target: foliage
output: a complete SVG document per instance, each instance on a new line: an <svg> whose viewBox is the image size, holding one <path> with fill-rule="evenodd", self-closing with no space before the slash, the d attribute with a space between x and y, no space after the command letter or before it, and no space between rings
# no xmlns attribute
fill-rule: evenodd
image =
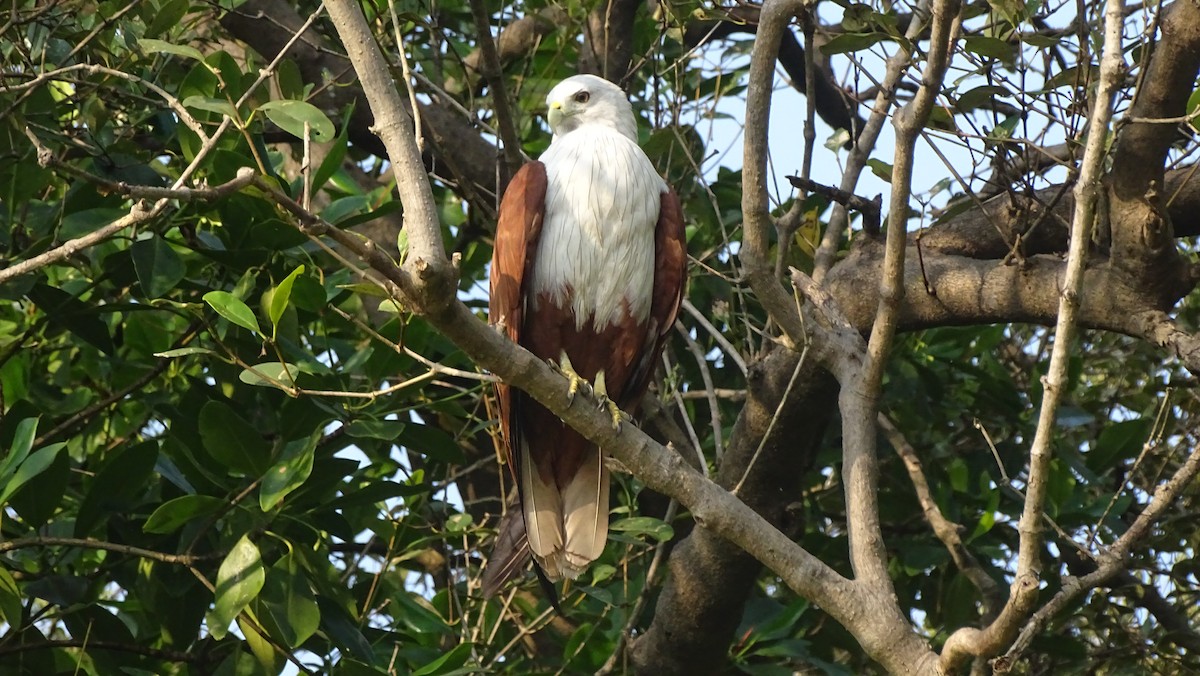
<svg viewBox="0 0 1200 676"><path fill-rule="evenodd" d="M619 482L610 547L586 578L563 592L566 617L555 617L532 580L497 601L479 599L477 576L507 490L486 374L344 251L316 238L260 184L213 196L172 195L155 216L0 284L0 618L0 673L277 673L284 669L351 674L593 673L608 664L629 629L650 626L667 556L694 523L631 477ZM161 196L132 186L213 188L234 182L246 167L338 229L363 233L398 261L405 255L402 215L386 163L353 129L366 104L337 98L345 82L318 82L300 59L246 49L247 38L220 21L237 3L142 2L14 3L0 34L0 254L8 267L95 232ZM707 132L710 119L741 115L749 46L736 40L706 45L694 60L683 31L712 8L688 2L662 5L661 21L640 14L631 37L637 68L630 79L648 153L682 195L693 262L688 298L704 319L684 313L657 395L716 469L750 385L738 363L765 353L771 324L740 278L741 171L709 157L723 151ZM1028 445L1033 434L1051 337L1045 328L1016 324L931 328L903 335L889 369L883 409L920 453L934 498L992 579L1010 582ZM1073 542L1112 541L1196 442L1194 379L1145 341L1088 333L1071 366L1076 379L1057 431L1047 513L1055 528L1041 556L1052 577L1080 572ZM1052 9L1012 2L975 6L931 130L975 143L978 190L1024 150L1060 137L1073 144L1080 117L1068 104L1091 57ZM1138 603L1148 589L1194 615L1196 522L1183 516L1164 521L1137 551L1126 591L1096 591L1036 643L1030 673L1181 673L1197 664ZM897 595L918 629L938 645L956 628L980 622L979 595L926 524L900 458L884 452L879 493ZM750 594L728 653L730 668L747 673L862 673L876 669L849 633L767 571ZM430 110L451 98L481 125L496 125L496 107L463 57L479 46L469 3L366 5L379 42L432 82L416 97ZM550 143L539 109L550 85L574 71L590 6L536 1L488 8L498 23L546 12L558 26L503 70L522 148L534 157ZM495 197L439 155L431 165L446 247L459 255L460 295L482 318ZM795 492L801 545L848 576L839 436L832 430ZM854 81L902 40L896 9L853 4L821 54L855 59ZM807 197L805 226L773 245L782 262L812 269L815 238L833 211L829 199ZM947 180L915 196L927 212L949 219L970 201L950 202ZM1065 62L1022 63L1034 49L1054 50ZM328 50L341 51L331 28L319 19L315 29ZM1053 172L1019 175L1031 189L1057 181ZM1018 86L1030 71L1042 77L1040 97ZM1194 512L1195 488L1181 499L1178 515Z"/></svg>

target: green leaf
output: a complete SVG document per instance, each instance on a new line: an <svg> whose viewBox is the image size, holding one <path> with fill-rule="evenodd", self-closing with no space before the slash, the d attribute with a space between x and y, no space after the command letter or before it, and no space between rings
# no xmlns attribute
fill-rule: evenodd
<svg viewBox="0 0 1200 676"><path fill-rule="evenodd" d="M371 221L401 210L402 206L399 200L390 200L382 204L376 209L362 213L347 216L340 214L336 220L325 218L337 224L339 228L346 229ZM342 200L338 200L334 204L342 203ZM331 205L331 209L335 205Z"/></svg>
<svg viewBox="0 0 1200 676"><path fill-rule="evenodd" d="M462 449L446 431L433 426L416 423L406 425L400 436L400 443L410 450L432 460L438 460L450 463L461 463L463 459Z"/></svg>
<svg viewBox="0 0 1200 676"><path fill-rule="evenodd" d="M672 526L664 521L656 518L643 516L626 518L615 522L610 525L610 530L627 533L631 535L648 535L661 543L670 540L674 535Z"/></svg>
<svg viewBox="0 0 1200 676"><path fill-rule="evenodd" d="M406 426L404 422L393 420L357 420L346 427L346 434L351 437L360 438L370 438L391 441L397 438Z"/></svg>
<svg viewBox="0 0 1200 676"><path fill-rule="evenodd" d="M163 4L154 15L153 20L146 30L146 35L151 36L161 34L178 25L180 21L186 14L190 4L190 0L175 0ZM145 43L150 42L157 42L144 38L138 41L144 51L163 51L154 49ZM170 43L162 43L172 47Z"/></svg>
<svg viewBox="0 0 1200 676"><path fill-rule="evenodd" d="M209 349L200 347L185 347L154 353L154 356L162 358L175 358L199 354L219 356L213 351Z"/></svg>
<svg viewBox="0 0 1200 676"><path fill-rule="evenodd" d="M275 330L277 330L279 321L288 305L293 285L297 277L304 272L306 266L300 265L295 269L275 288L270 300L268 313L273 325L273 332L272 337L275 338Z"/></svg>
<svg viewBox="0 0 1200 676"><path fill-rule="evenodd" d="M0 491L0 505L6 503L21 487L44 471L52 464L60 450L65 447L66 443L55 443L41 449L28 456L8 481L4 483L3 487Z"/></svg>
<svg viewBox="0 0 1200 676"><path fill-rule="evenodd" d="M456 669L463 666L472 653L473 644L464 642L457 645L453 649L431 662L412 672L412 676L432 676L445 675Z"/></svg>
<svg viewBox="0 0 1200 676"><path fill-rule="evenodd" d="M959 112L969 112L978 108L985 108L998 97L1012 96L1007 88L996 85L982 85L969 90L958 96L956 108Z"/></svg>
<svg viewBox="0 0 1200 676"><path fill-rule="evenodd" d="M591 567L592 579L590 585L595 586L613 577L617 571L616 567L609 564L596 564Z"/></svg>
<svg viewBox="0 0 1200 676"><path fill-rule="evenodd" d="M866 162L874 175L887 183L891 182L893 171L893 165L877 159L870 159Z"/></svg>
<svg viewBox="0 0 1200 676"><path fill-rule="evenodd" d="M201 441L209 455L229 468L249 476L261 476L269 466L270 449L267 443L256 429L225 404L217 401L208 401L200 411L199 420Z"/></svg>
<svg viewBox="0 0 1200 676"><path fill-rule="evenodd" d="M346 114L342 128L334 142L328 149L326 156L312 176L312 187L314 191L322 189L326 183L341 166L348 149L348 135L350 115Z"/></svg>
<svg viewBox="0 0 1200 676"><path fill-rule="evenodd" d="M1089 64L1068 67L1047 79L1043 89L1048 91L1063 86L1075 87L1080 86L1086 86L1090 83L1099 81L1099 64Z"/></svg>
<svg viewBox="0 0 1200 676"><path fill-rule="evenodd" d="M209 615L208 622L209 630L217 640L223 639L231 623L252 600L257 597L264 584L265 574L259 550L246 536L242 536L224 560L219 568L216 582L214 607Z"/></svg>
<svg viewBox="0 0 1200 676"><path fill-rule="evenodd" d="M23 610L23 596L14 579L5 567L0 567L0 617L9 625L10 629L22 626Z"/></svg>
<svg viewBox="0 0 1200 676"><path fill-rule="evenodd" d="M261 668L261 673L270 674L279 673L282 665L282 656L277 654L270 640L259 632L256 624L248 621L244 617L238 616L237 624L245 638L245 642L252 652Z"/></svg>
<svg viewBox="0 0 1200 676"><path fill-rule="evenodd" d="M260 492L260 507L265 512L270 512L286 496L304 483L311 473L313 466L314 452L323 432L319 426L312 435L306 438L292 441L285 446L280 461L264 475Z"/></svg>
<svg viewBox="0 0 1200 676"><path fill-rule="evenodd" d="M142 51L147 53L154 52L172 54L204 62L204 57L202 53L195 48L184 45L176 45L162 40L146 38L142 38L138 40L138 44Z"/></svg>
<svg viewBox="0 0 1200 676"><path fill-rule="evenodd" d="M20 515L28 527L39 528L60 510L66 511L63 499L72 475L70 453L57 452L49 466L35 477L30 478L9 500L8 505Z"/></svg>
<svg viewBox="0 0 1200 676"><path fill-rule="evenodd" d="M240 119L237 112L232 103L225 99L198 95L188 97L181 102L186 107L224 115L234 120Z"/></svg>
<svg viewBox="0 0 1200 676"><path fill-rule="evenodd" d="M965 50L982 56L1008 62L1012 61L1016 54L1016 46L1005 41L994 37L975 35L963 37L963 45Z"/></svg>
<svg viewBox="0 0 1200 676"><path fill-rule="evenodd" d="M376 661L371 645L366 639L359 627L358 623L341 605L320 595L317 600L320 614L322 630L328 634L335 644L345 652L356 657L363 662L372 663Z"/></svg>
<svg viewBox="0 0 1200 676"><path fill-rule="evenodd" d="M447 518L445 525L447 532L453 534L461 534L466 532L473 523L473 518L471 514L467 513L454 514Z"/></svg>
<svg viewBox="0 0 1200 676"><path fill-rule="evenodd" d="M239 380L249 385L275 387L285 386L289 387L293 385L293 380L301 373L310 373L314 372L308 365L276 362L264 362L242 371L239 375Z"/></svg>
<svg viewBox="0 0 1200 676"><path fill-rule="evenodd" d="M258 111L264 113L268 118L282 129L302 140L305 138L305 122L309 125L308 133L312 141L320 143L328 142L334 138L335 128L327 116L318 108L304 101L292 100L279 100L268 102L259 107Z"/></svg>
<svg viewBox="0 0 1200 676"><path fill-rule="evenodd" d="M255 315L244 302L228 292L219 290L206 293L203 298L218 314L237 325L250 330L261 335L261 331Z"/></svg>
<svg viewBox="0 0 1200 676"><path fill-rule="evenodd" d="M316 598L303 574L296 555L290 553L280 558L268 571L265 584L254 605L256 616L262 620L269 634L275 637L288 647L298 647L314 634L319 627L321 615Z"/></svg>
<svg viewBox="0 0 1200 676"><path fill-rule="evenodd" d="M183 262L169 244L161 237L156 235L134 242L131 247L131 253L137 277L146 296L150 298L159 298L175 287L184 277L186 271Z"/></svg>
<svg viewBox="0 0 1200 676"><path fill-rule="evenodd" d="M46 314L50 322L67 330L106 354L111 355L115 350L108 326L99 316L101 309L87 304L61 289L44 284L37 284L28 293L29 298Z"/></svg>
<svg viewBox="0 0 1200 676"><path fill-rule="evenodd" d="M83 537L90 534L93 528L99 525L104 526L111 514L127 511L142 500L150 487L150 481L159 453L159 441L148 440L140 443L123 445L115 456L108 460L88 484L87 493L79 506L74 531L76 537Z"/></svg>
<svg viewBox="0 0 1200 676"><path fill-rule="evenodd" d="M148 533L163 534L172 532L194 519L216 513L226 505L227 501L216 497L205 495L186 495L168 501L162 504L152 513L143 526L143 531Z"/></svg>
<svg viewBox="0 0 1200 676"><path fill-rule="evenodd" d="M1192 116L1189 122L1190 126L1197 130L1200 130L1200 121L1195 116L1200 106L1200 89L1196 89L1190 96L1187 102L1185 109L1188 115Z"/></svg>
<svg viewBox="0 0 1200 676"><path fill-rule="evenodd" d="M36 437L36 432L39 420L35 417L23 419L18 423L12 444L8 453L0 464L0 483L6 483L15 473L20 465L27 458Z"/></svg>
<svg viewBox="0 0 1200 676"><path fill-rule="evenodd" d="M1115 466L1122 461L1136 456L1147 442L1151 429L1152 420L1148 418L1138 418L1130 420L1112 423L1102 430L1092 449L1087 454L1087 464L1095 471L1102 472Z"/></svg>
<svg viewBox="0 0 1200 676"><path fill-rule="evenodd" d="M954 458L949 464L947 470L949 477L949 482L952 489L957 492L964 493L967 491L969 482L969 471L965 462L959 458Z"/></svg>

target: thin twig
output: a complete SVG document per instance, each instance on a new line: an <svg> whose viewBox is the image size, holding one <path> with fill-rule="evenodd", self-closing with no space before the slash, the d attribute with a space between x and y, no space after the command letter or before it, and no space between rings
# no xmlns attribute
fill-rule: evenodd
<svg viewBox="0 0 1200 676"><path fill-rule="evenodd" d="M211 552L203 555L181 554L170 554L128 545L89 538L39 536L0 542L0 553L24 549L60 546L107 551L134 556L163 563L192 566L197 563L223 557L225 552Z"/></svg>
<svg viewBox="0 0 1200 676"><path fill-rule="evenodd" d="M896 452L904 463L924 515L934 533L947 549L959 570L967 577L980 593L983 601L984 617L990 619L1004 601L1001 588L966 547L960 536L961 526L946 518L934 499L925 474L920 458L903 433L888 416L880 412L877 422Z"/></svg>

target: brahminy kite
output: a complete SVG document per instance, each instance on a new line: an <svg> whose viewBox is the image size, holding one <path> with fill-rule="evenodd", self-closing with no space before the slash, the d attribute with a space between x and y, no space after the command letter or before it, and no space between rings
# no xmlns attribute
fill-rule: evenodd
<svg viewBox="0 0 1200 676"><path fill-rule="evenodd" d="M680 202L638 145L636 122L631 105L620 87L594 75L577 75L556 84L546 99L553 142L539 160L525 164L508 185L500 206L490 280L490 322L538 357L558 365L571 381L572 394L582 381L592 381L598 398L610 405L615 425L620 425L620 410L633 413L645 391L680 306L686 275L687 254ZM575 578L602 554L608 534L609 473L599 449L526 394L501 383L497 387L502 438L518 490L522 519L510 518L502 530L484 576L484 595L490 595L522 568L528 550L543 581Z"/></svg>

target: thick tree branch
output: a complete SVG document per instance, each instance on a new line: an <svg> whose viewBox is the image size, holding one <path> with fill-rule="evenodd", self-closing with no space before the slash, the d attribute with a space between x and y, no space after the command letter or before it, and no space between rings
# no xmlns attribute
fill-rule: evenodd
<svg viewBox="0 0 1200 676"><path fill-rule="evenodd" d="M791 346L798 346L806 339L794 299L781 285L769 256L769 234L775 228L769 211L767 159L767 142L775 64L782 36L787 30L788 22L804 8L801 0L776 0L766 3L762 8L756 43L751 58L744 125L742 200L744 238L740 255L747 280L770 317L782 327Z"/></svg>
<svg viewBox="0 0 1200 676"><path fill-rule="evenodd" d="M450 266L443 247L438 213L413 131L413 121L406 111L389 71L358 5L347 0L330 0L326 8L355 69L375 119L372 129L384 143L396 182L400 200L405 210L405 225L410 249L401 286L410 300L424 307L440 306L450 302L454 294L456 273Z"/></svg>
<svg viewBox="0 0 1200 676"><path fill-rule="evenodd" d="M904 290L905 252L915 144L927 120L945 75L961 5L958 0L936 0L932 8L930 45L920 87L913 99L897 113L893 121L896 131L891 200L879 299L861 375L843 386L848 405L843 407L843 473L848 514L851 556L856 576L888 592L892 590L879 520L877 491L878 479L875 426L884 373L897 327Z"/></svg>
<svg viewBox="0 0 1200 676"><path fill-rule="evenodd" d="M1152 48L1141 87L1136 92L1133 104L1124 117L1118 140L1113 151L1113 187L1116 192L1132 196L1144 195L1154 184L1161 185L1164 164L1170 147L1180 139L1179 123L1175 121L1160 123L1148 121L1128 121L1135 118L1177 118L1187 112L1186 105L1200 71L1200 4L1186 0L1176 0L1162 10L1161 37Z"/></svg>
<svg viewBox="0 0 1200 676"><path fill-rule="evenodd" d="M634 23L638 10L645 6L643 0L603 0L589 15L585 26L584 41L578 66L579 72L595 74L622 84L629 72L633 54Z"/></svg>
<svg viewBox="0 0 1200 676"><path fill-rule="evenodd" d="M1122 128L1113 155L1113 169L1108 182L1112 262L1152 284L1156 280L1179 273L1181 265L1175 246L1170 219L1164 217L1163 173L1168 150L1180 138L1179 123L1145 121L1149 118L1174 118L1185 114L1187 101L1200 71L1200 5L1190 0L1178 0L1162 10L1161 39L1150 54L1148 65L1126 120L1137 119Z"/></svg>

